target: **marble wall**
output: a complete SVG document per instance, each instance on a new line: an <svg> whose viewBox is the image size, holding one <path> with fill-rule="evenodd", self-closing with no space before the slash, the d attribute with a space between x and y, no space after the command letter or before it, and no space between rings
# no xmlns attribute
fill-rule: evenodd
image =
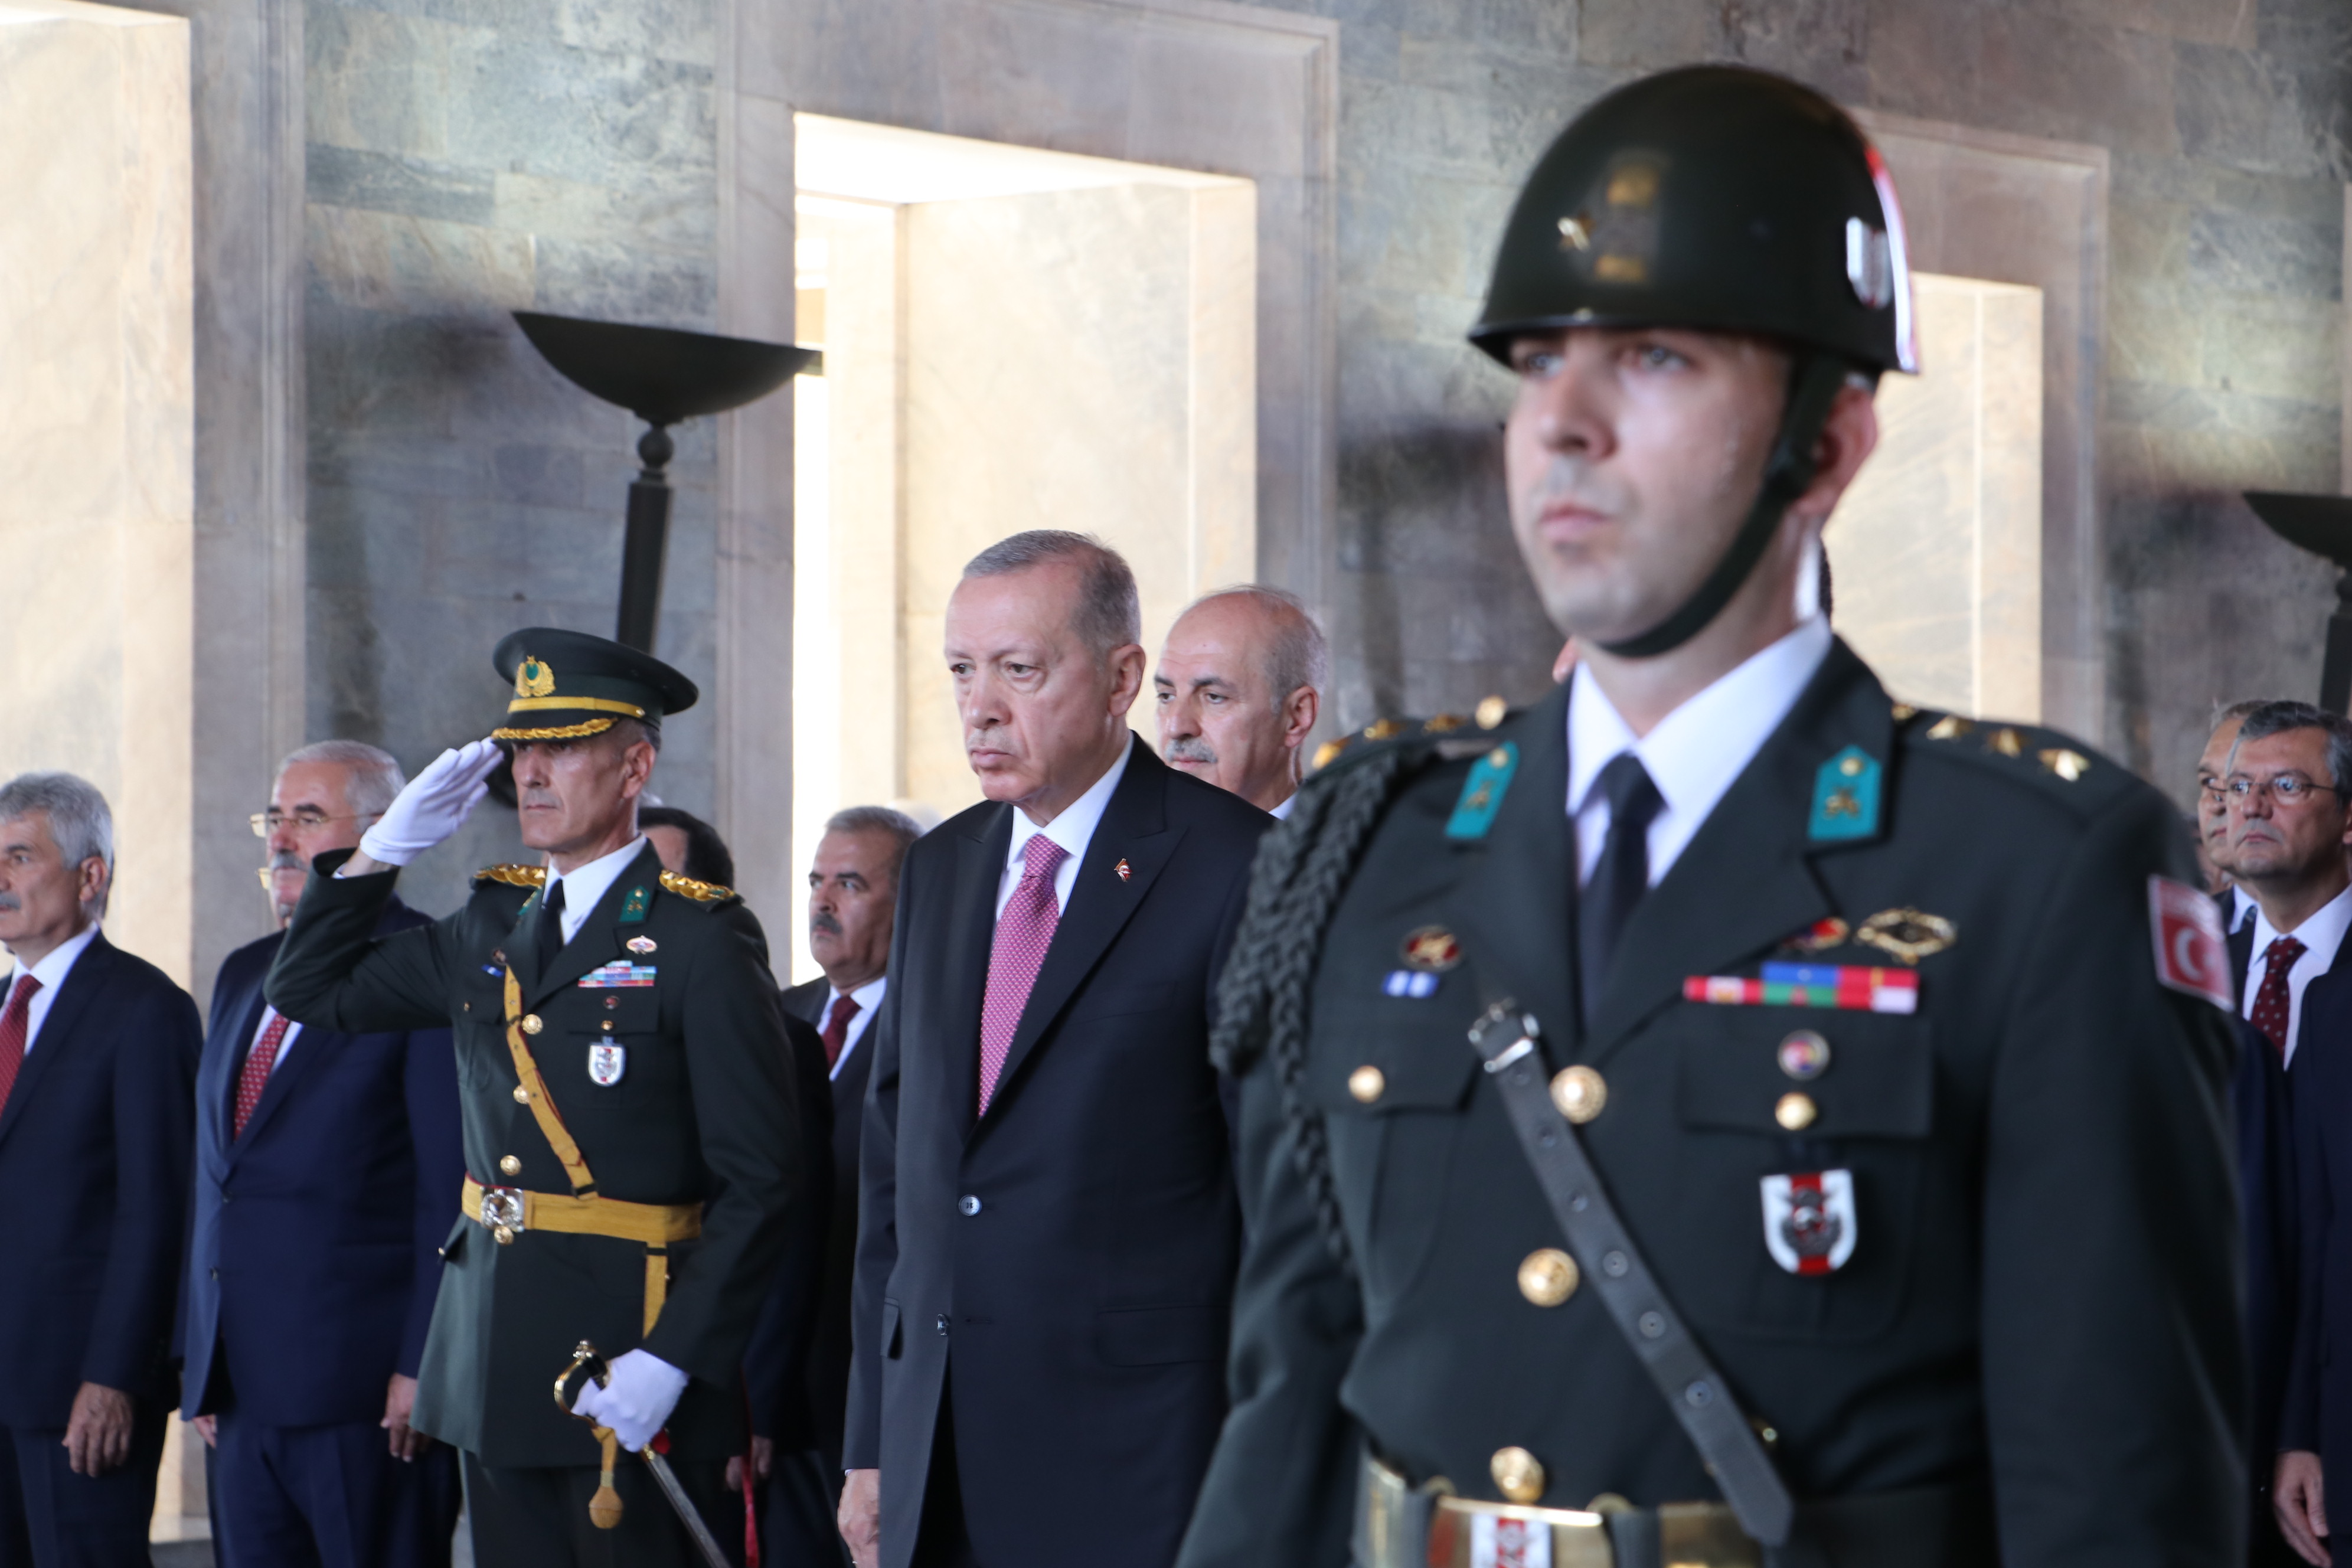
<svg viewBox="0 0 2352 1568"><path fill-rule="evenodd" d="M711 0L605 5L311 0L306 11L307 176L305 337L309 419L309 729L384 744L414 770L448 746L483 733L504 707L488 651L508 630L544 624L612 634L625 494L639 424L563 382L523 341L509 316L516 308L707 330L716 325L716 16ZM709 420L678 428L675 508L657 652L707 688L715 665L715 438ZM471 868L518 855L511 814L486 806L457 844L420 862L403 882L410 900L436 913L459 902ZM669 722L654 788L667 801L707 815L712 805L713 703Z"/></svg>
<svg viewBox="0 0 2352 1568"><path fill-rule="evenodd" d="M115 823L117 884L107 922L113 940L192 985L194 564L194 390L189 32L184 22L71 0L12 0L0 17L0 147L45 147L44 156L7 160L0 211L0 531L9 569L10 611L0 624L0 658L14 674L9 722L0 733L0 775L61 768L87 778L108 796Z"/></svg>
<svg viewBox="0 0 2352 1568"><path fill-rule="evenodd" d="M1789 7L1684 0L1166 0L1149 7L1063 0L642 0L598 5L310 0L307 21L310 728L383 739L414 766L496 708L480 650L513 624L605 624L630 429L540 367L504 320L514 305L778 335L789 330L790 114L798 110L1242 173L1261 180L1261 236L1327 258L1328 294L1278 292L1261 304L1261 377L1297 374L1269 406L1310 416L1260 428L1260 515L1304 518L1265 537L1261 570L1324 601L1334 619L1340 722L1539 691L1555 639L1525 583L1502 520L1496 435L1506 381L1462 342L1515 182L1565 118L1611 87L1659 66L1715 58L1783 68L1864 110L2102 150L2108 265L2084 286L2105 315L2084 351L2094 525L2067 536L2083 553L2046 615L2080 616L2092 647L2063 651L2092 683L2067 720L2170 787L2186 775L2210 702L2250 693L2314 691L2330 572L2269 536L2235 497L2244 488L2335 489L2342 458L2344 183L2352 171L2352 15L2336 0L2210 5L2184 0L1816 0ZM667 792L782 861L772 781L789 767L789 701L758 685L782 659L767 608L791 591L788 405L739 417L730 446L688 430L664 647L698 679L730 669L710 719L673 725ZM503 852L492 822L415 885L446 905L462 864ZM1331 431L1331 486L1300 435Z"/></svg>

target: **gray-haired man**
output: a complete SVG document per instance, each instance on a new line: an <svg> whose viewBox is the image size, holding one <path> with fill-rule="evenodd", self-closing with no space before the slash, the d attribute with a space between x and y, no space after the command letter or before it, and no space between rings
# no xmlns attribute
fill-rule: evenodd
<svg viewBox="0 0 2352 1568"><path fill-rule="evenodd" d="M284 937L276 932L230 953L217 976L197 1085L195 1177L186 1299L183 1408L214 1448L214 1536L225 1562L257 1568L320 1563L371 1568L425 1568L448 1563L460 1489L454 1454L410 1426L419 1363L438 1287L450 1204L464 1178L455 1060L448 1029L356 1034L301 1026L268 1005L261 987ZM252 819L268 847L263 879L280 927L289 920L314 856L356 846L405 782L392 755L354 741L326 741L298 750L281 763L267 811ZM378 936L428 921L394 898L377 922Z"/></svg>
<svg viewBox="0 0 2352 1568"><path fill-rule="evenodd" d="M1318 720L1320 694L1328 683L1328 648L1320 628L1297 597L1279 589L1246 584L1218 591L1193 603L1171 628L1154 679L1160 753L1166 763L1244 798L1277 817L1286 816L1303 773L1303 743Z"/></svg>
<svg viewBox="0 0 2352 1568"><path fill-rule="evenodd" d="M0 940L16 960L0 1005L0 1563L11 1568L146 1568L148 1526L169 1410L171 1342L186 1205L193 1082L201 1029L193 1000L159 969L110 945L100 929L114 869L110 813L101 794L79 777L58 773L23 774L0 786Z"/></svg>

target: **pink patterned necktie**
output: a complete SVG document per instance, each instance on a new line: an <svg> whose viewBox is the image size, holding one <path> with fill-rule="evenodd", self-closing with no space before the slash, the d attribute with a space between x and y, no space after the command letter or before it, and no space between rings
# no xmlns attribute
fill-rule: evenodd
<svg viewBox="0 0 2352 1568"><path fill-rule="evenodd" d="M1056 928L1059 910L1055 898L1054 873L1066 852L1042 833L1033 836L1024 847L1024 874L996 923L982 1015L978 1112L987 1113L1027 999Z"/></svg>

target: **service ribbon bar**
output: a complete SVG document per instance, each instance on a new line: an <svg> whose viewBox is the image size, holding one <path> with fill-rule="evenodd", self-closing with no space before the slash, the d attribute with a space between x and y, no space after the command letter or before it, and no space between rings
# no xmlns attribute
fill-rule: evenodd
<svg viewBox="0 0 2352 1568"><path fill-rule="evenodd" d="M1918 975L1913 971L1874 967L1776 963L1764 965L1762 976L1689 976L1683 984L1685 1000L1711 1005L1817 1007L1907 1015L1917 1011Z"/></svg>

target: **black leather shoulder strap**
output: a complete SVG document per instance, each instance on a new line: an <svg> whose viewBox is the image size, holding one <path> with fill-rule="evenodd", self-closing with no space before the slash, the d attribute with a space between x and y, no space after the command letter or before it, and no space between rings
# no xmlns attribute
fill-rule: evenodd
<svg viewBox="0 0 2352 1568"><path fill-rule="evenodd" d="M1727 1384L1669 1301L1612 1205L1573 1127L1555 1106L1547 1090L1538 1021L1507 999L1492 1005L1469 1032L1469 1040L1498 1088L1516 1134L1581 1269L1701 1456L1749 1536L1770 1547L1787 1542L1795 1513L1792 1498Z"/></svg>

